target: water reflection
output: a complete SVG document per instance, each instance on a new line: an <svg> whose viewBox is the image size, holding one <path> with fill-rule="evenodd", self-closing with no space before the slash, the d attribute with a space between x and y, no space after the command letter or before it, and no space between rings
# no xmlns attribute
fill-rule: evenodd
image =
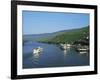
<svg viewBox="0 0 100 80"><path fill-rule="evenodd" d="M66 50L63 51L65 56L67 54L67 50Z"/></svg>
<svg viewBox="0 0 100 80"><path fill-rule="evenodd" d="M33 57L34 61L38 62L41 55L41 53L35 53L37 54L33 54Z"/></svg>
<svg viewBox="0 0 100 80"><path fill-rule="evenodd" d="M87 52L85 51L81 51L78 53L83 54L87 54Z"/></svg>
<svg viewBox="0 0 100 80"><path fill-rule="evenodd" d="M68 53L70 49L71 48L66 48L68 49L63 50L64 54L65 57Z"/></svg>
<svg viewBox="0 0 100 80"><path fill-rule="evenodd" d="M87 51L81 51L80 50L79 55L84 56L88 56L89 54L89 52Z"/></svg>

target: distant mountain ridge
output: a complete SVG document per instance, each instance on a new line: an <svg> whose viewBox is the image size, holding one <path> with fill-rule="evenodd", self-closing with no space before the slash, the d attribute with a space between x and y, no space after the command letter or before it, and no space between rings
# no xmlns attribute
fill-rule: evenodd
<svg viewBox="0 0 100 80"><path fill-rule="evenodd" d="M38 40L42 41L42 39L55 37L56 36L62 34L66 32L71 32L80 31L80 30L88 28L90 26L88 26L84 27L75 29L63 30L51 33L47 33L39 34L35 34L27 35L23 35L24 42L25 41L30 41L30 40L34 41L38 41Z"/></svg>

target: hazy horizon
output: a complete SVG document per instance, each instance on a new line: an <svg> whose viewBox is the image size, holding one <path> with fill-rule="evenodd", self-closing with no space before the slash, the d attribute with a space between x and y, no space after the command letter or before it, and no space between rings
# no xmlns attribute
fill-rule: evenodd
<svg viewBox="0 0 100 80"><path fill-rule="evenodd" d="M48 33L44 33L34 34L22 34L25 35L35 35L44 34L48 34L58 32L63 31L65 30L61 30L57 31ZM66 30L71 30L84 28L90 25L87 25L87 26L79 28L68 29Z"/></svg>

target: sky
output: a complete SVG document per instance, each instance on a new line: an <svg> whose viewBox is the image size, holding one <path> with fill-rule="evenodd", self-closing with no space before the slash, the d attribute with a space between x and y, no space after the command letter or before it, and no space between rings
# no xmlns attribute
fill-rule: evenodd
<svg viewBox="0 0 100 80"><path fill-rule="evenodd" d="M66 30L78 28L84 27L88 25L89 25L89 14L85 13L73 13L57 12L46 12L40 11L42 12L36 11L38 12L34 11L23 11L22 14L22 19L23 33L24 35L29 34L39 34L46 33L50 33L62 30Z"/></svg>

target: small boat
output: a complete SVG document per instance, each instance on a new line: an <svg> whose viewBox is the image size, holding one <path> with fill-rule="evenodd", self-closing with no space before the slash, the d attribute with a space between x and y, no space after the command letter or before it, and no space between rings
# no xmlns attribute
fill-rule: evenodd
<svg viewBox="0 0 100 80"><path fill-rule="evenodd" d="M61 49L67 50L68 49L71 47L71 44L60 44Z"/></svg>
<svg viewBox="0 0 100 80"><path fill-rule="evenodd" d="M81 51L88 51L88 49L84 48L79 48L76 50Z"/></svg>
<svg viewBox="0 0 100 80"><path fill-rule="evenodd" d="M83 54L87 53L87 51L86 51L82 51L78 53Z"/></svg>
<svg viewBox="0 0 100 80"><path fill-rule="evenodd" d="M33 50L33 54L40 53L43 51L43 48L39 47L34 49Z"/></svg>
<svg viewBox="0 0 100 80"><path fill-rule="evenodd" d="M84 54L89 52L89 47L87 46L82 46L77 48L76 47L76 52L77 50L80 54Z"/></svg>

